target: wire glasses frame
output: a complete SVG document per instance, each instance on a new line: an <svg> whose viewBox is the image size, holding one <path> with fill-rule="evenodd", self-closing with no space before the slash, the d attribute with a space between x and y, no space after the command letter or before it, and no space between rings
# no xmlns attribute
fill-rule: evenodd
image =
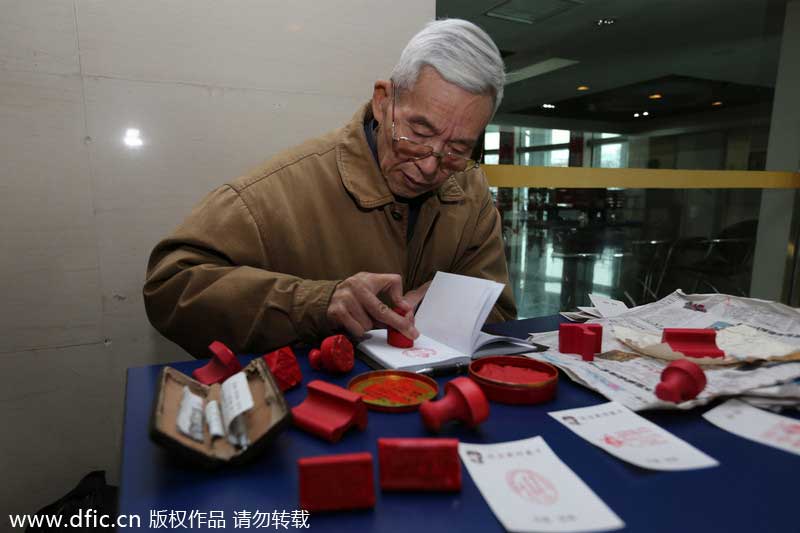
<svg viewBox="0 0 800 533"><path fill-rule="evenodd" d="M395 120L395 113L396 91L395 86L392 84L392 117L391 130L393 146L397 152L410 160L415 161L427 158L433 156L439 161L440 166L450 170L452 175L452 173L468 171L479 167L479 163L473 159L456 154L448 151L444 152L439 152L435 150L430 146L413 140L405 136L398 136L396 131Z"/></svg>

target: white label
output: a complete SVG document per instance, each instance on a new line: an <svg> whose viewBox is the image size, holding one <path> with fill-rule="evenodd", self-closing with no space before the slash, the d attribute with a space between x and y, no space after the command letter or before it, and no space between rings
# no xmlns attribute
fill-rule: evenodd
<svg viewBox="0 0 800 533"><path fill-rule="evenodd" d="M221 387L221 401L222 415L225 427L229 430L234 419L254 406L252 395L244 372L239 372L226 380Z"/></svg>
<svg viewBox="0 0 800 533"><path fill-rule="evenodd" d="M227 438L229 443L240 448L246 448L250 444L246 426L242 417L240 416L233 420L228 433Z"/></svg>
<svg viewBox="0 0 800 533"><path fill-rule="evenodd" d="M239 372L226 380L221 387L221 405L222 415L229 442L234 445L243 448L249 445L246 425L240 415L254 406L253 398L244 372Z"/></svg>
<svg viewBox="0 0 800 533"><path fill-rule="evenodd" d="M212 438L225 436L225 430L223 426L221 413L219 405L217 401L212 400L207 403L205 409L205 414L209 429L209 432Z"/></svg>
<svg viewBox="0 0 800 533"><path fill-rule="evenodd" d="M750 440L796 454L800 454L800 421L795 419L767 412L751 406L741 401L733 399L705 413L703 417L710 422L720 428Z"/></svg>
<svg viewBox="0 0 800 533"><path fill-rule="evenodd" d="M203 413L203 401L201 397L192 393L188 387L184 386L176 422L179 431L194 440L201 442L204 440L203 433L204 420Z"/></svg>
<svg viewBox="0 0 800 533"><path fill-rule="evenodd" d="M616 402L610 402L593 406L559 411L548 413L554 418L582 438L620 459L640 467L655 470L686 470L718 466L718 462L696 448Z"/></svg>
<svg viewBox="0 0 800 533"><path fill-rule="evenodd" d="M624 523L571 469L560 460L540 436L527 439L488 445L459 443L459 454L476 485L498 519L507 530L519 532L605 531L624 527Z"/></svg>

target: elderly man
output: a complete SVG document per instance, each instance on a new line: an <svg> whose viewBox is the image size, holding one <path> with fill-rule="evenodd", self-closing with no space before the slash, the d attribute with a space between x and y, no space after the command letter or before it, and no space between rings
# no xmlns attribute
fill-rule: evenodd
<svg viewBox="0 0 800 533"><path fill-rule="evenodd" d="M437 270L484 278L507 284L488 320L506 320L516 316L501 239L501 224L483 173L469 155L502 99L504 72L498 49L485 32L465 20L444 20L430 23L408 43L389 79L376 81L371 102L360 108L348 125L276 156L257 172L224 185L206 197L174 234L158 244L150 257L144 294L148 318L158 330L196 356L204 356L211 340L221 340L238 352L260 352L300 341L312 341L340 330L357 337L380 324L393 326L408 337L417 338L412 312ZM386 304L403 311L396 314Z"/></svg>

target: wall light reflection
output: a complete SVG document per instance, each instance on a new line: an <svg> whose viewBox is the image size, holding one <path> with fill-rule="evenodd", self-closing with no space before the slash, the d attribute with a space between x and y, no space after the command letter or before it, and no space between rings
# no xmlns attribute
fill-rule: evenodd
<svg viewBox="0 0 800 533"><path fill-rule="evenodd" d="M143 141L140 136L140 130L133 128L128 128L125 133L123 140L125 145L131 148L138 148L143 146Z"/></svg>

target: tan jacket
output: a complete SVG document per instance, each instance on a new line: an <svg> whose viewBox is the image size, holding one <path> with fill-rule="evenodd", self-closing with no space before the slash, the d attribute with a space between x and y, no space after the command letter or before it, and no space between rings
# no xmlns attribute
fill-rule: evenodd
<svg viewBox="0 0 800 533"><path fill-rule="evenodd" d="M150 256L144 292L146 310L153 327L197 357L208 356L207 346L214 340L221 340L238 353L259 353L299 341L314 341L331 333L326 317L327 306L338 282L358 272L402 274L405 292L431 280L438 270L491 279L507 285L489 319L495 321L516 318L516 308L508 282L499 215L493 204L483 171L475 170L451 177L422 205L411 241L406 243L407 206L394 199L367 144L363 126L367 105L344 127L278 155L256 172L216 189L202 201L172 235L159 243Z"/></svg>

